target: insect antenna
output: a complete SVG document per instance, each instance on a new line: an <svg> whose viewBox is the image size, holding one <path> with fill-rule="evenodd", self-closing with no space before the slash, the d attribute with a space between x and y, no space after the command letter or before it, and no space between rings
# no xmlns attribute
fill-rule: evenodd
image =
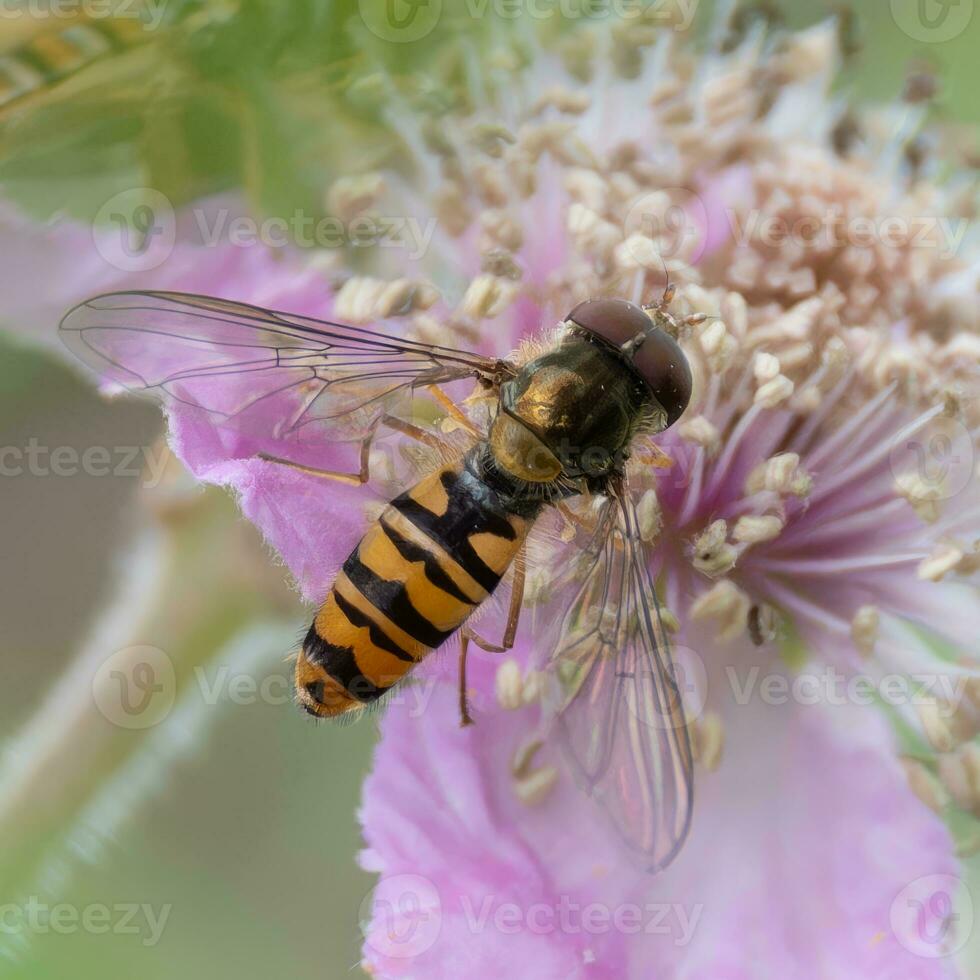
<svg viewBox="0 0 980 980"><path fill-rule="evenodd" d="M646 313L657 312L664 312L668 308L676 293L676 286L671 282L669 269L662 253L658 253L664 271L665 283L664 291L658 304L644 305L641 307ZM651 321L653 324L653 319L651 316Z"/></svg>

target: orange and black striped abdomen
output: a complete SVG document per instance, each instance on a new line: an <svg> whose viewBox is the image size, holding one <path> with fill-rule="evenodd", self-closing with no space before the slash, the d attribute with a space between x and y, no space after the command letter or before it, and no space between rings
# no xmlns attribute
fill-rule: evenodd
<svg viewBox="0 0 980 980"><path fill-rule="evenodd" d="M527 536L531 521L512 512L491 488L461 461L443 467L391 502L348 558L307 635L297 669L297 683L318 714L336 715L376 699L401 679L425 654L441 645L495 589Z"/></svg>

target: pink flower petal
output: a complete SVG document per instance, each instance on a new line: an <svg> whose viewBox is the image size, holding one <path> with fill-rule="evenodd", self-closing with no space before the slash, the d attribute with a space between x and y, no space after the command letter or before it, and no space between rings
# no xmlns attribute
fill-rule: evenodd
<svg viewBox="0 0 980 980"><path fill-rule="evenodd" d="M950 961L915 956L915 935L895 935L890 918L904 888L921 877L955 874L957 865L945 826L909 791L886 724L872 712L859 709L737 703L726 689L726 762L716 774L700 776L693 833L677 862L656 878L634 869L613 844L594 810L563 775L546 802L532 808L516 799L508 774L510 757L532 730L533 710L484 712L473 729L458 729L455 691L449 682L436 682L427 706L408 690L389 711L373 772L366 783L362 819L368 844L363 863L397 889L404 876L420 876L444 927L406 958L385 946L387 933L402 934L410 926L393 902L384 921L376 915L367 937L364 957L378 976L451 976L464 965L468 978L497 977L502 968L533 976L700 978L755 978L762 963L768 977L953 977ZM545 964L546 972L526 973L525 962ZM724 683L720 670L713 687L714 704Z"/></svg>

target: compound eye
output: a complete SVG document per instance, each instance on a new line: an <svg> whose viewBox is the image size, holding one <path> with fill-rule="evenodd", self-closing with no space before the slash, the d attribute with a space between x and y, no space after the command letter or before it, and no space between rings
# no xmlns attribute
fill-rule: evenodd
<svg viewBox="0 0 980 980"><path fill-rule="evenodd" d="M657 328L641 307L623 300L611 299L598 299L580 303L566 318L585 331L619 349L642 333L646 338L631 356L632 366L646 383L666 413L668 426L672 424L683 414L690 400L692 387L692 374L686 357L677 342L668 334Z"/></svg>
<svg viewBox="0 0 980 980"><path fill-rule="evenodd" d="M689 404L692 391L692 373L686 356L675 339L663 331L655 328L647 337L644 343L635 353L633 359L634 368L644 379L667 414L667 426L671 425L681 417Z"/></svg>
<svg viewBox="0 0 980 980"><path fill-rule="evenodd" d="M650 318L639 306L623 300L615 299L597 299L583 302L574 308L567 318L586 331L615 346L619 347L633 339L639 334L650 330L652 325Z"/></svg>

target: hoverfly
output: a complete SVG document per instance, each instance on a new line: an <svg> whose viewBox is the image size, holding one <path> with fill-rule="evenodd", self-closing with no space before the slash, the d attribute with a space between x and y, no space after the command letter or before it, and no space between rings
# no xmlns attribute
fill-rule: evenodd
<svg viewBox="0 0 980 980"><path fill-rule="evenodd" d="M560 627L541 664L556 693L548 725L587 792L599 801L624 841L654 871L670 863L687 834L692 804L692 754L681 700L625 469L632 447L676 422L688 404L693 380L688 362L673 336L680 325L705 319L698 314L678 323L668 310L675 291L669 284L659 305L645 308L617 299L590 299L568 313L553 339L528 358L497 359L380 332L193 294L154 291L113 293L90 299L68 312L59 328L68 347L109 381L211 417L219 424L264 439L360 443L360 470L355 474L309 467L281 455L256 453L269 462L358 486L372 481L370 446L379 429L430 445L439 443L439 430L416 424L408 410L428 392L470 437L468 446L392 498L345 561L305 637L295 668L296 698L305 711L319 717L340 717L375 701L454 634L460 635L460 701L463 724L469 723L465 681L466 652L471 641L494 652L513 645L525 589L523 551L542 514L585 499L592 520L575 529L574 558L552 572L555 586L545 620ZM478 638L469 622L513 566L507 624L500 644ZM441 387L470 378L488 405L484 426L479 426Z"/></svg>
<svg viewBox="0 0 980 980"><path fill-rule="evenodd" d="M31 99L40 98L84 69L111 55L121 53L147 39L138 18L77 18L67 26L56 21L57 27L38 30L32 36L19 39L21 43L0 52L0 122L15 108L19 108Z"/></svg>

